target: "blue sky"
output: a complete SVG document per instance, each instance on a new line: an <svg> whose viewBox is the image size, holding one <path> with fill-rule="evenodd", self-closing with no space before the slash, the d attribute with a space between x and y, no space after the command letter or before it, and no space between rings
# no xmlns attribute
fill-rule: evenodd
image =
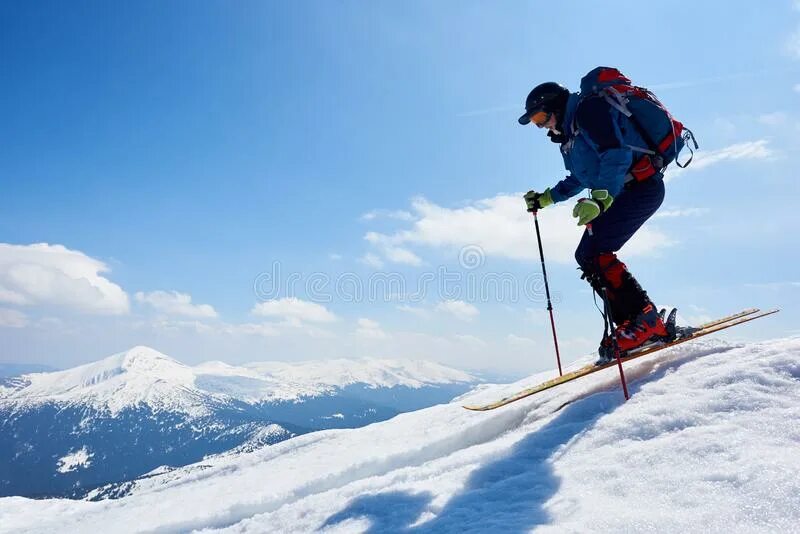
<svg viewBox="0 0 800 534"><path fill-rule="evenodd" d="M521 282L540 271L532 230L518 193L552 185L564 174L557 149L538 131L515 124L528 90L541 81L556 80L575 90L581 76L596 65L613 65L656 92L674 114L695 132L702 148L693 167L670 177L661 213L621 255L658 303L678 305L687 321L697 321L748 306L783 307L782 315L736 332L735 338L764 338L797 333L797 193L800 78L800 6L791 2L617 2L612 9L597 2L315 2L39 2L4 2L0 7L0 115L0 361L45 363L62 367L93 360L137 344L148 344L185 362L377 356L435 359L454 366L523 372L552 366L552 351L541 299L471 298L428 290L422 299L411 299L406 290L432 274L438 284L443 269L482 280L499 272ZM562 341L568 360L592 349L600 335L601 321L570 257L578 239L566 204L540 214ZM380 299L352 299L334 290L336 280L357 280L366 288L375 273L398 273L406 288ZM301 281L295 291L264 291L264 277L278 261L283 280L293 272ZM478 268L463 268L458 259L464 249L482 254ZM332 281L323 291L308 291L304 284L315 277Z"/></svg>

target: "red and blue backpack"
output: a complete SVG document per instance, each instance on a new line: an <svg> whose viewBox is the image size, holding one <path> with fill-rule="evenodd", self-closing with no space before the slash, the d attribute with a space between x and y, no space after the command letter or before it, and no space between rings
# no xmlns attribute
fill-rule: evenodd
<svg viewBox="0 0 800 534"><path fill-rule="evenodd" d="M681 168L688 166L692 159L694 152L689 145L691 155L685 163L678 162L678 155L691 139L694 149L699 148L692 132L672 116L666 108L650 90L635 85L616 68L604 67L597 67L582 78L579 95L581 99L596 95L604 98L608 104L626 116L648 147L630 147L643 155L634 158L630 173L637 181L645 180L663 169L673 161Z"/></svg>

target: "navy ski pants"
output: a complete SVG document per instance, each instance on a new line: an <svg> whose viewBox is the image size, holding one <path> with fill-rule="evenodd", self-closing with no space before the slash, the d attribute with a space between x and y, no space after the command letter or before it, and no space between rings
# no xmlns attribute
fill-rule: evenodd
<svg viewBox="0 0 800 534"><path fill-rule="evenodd" d="M663 180L656 177L628 186L617 196L609 209L591 222L592 233L585 231L575 253L576 260L584 271L591 270L595 264L595 258L601 254L618 251L633 235L657 210L663 202L665 191Z"/></svg>

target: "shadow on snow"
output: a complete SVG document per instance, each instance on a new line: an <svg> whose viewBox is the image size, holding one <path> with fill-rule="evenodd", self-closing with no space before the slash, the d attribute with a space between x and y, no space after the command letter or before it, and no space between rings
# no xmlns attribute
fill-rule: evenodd
<svg viewBox="0 0 800 534"><path fill-rule="evenodd" d="M527 532L536 526L551 523L551 518L543 506L558 490L561 481L553 472L550 459L557 450L575 436L588 429L602 416L612 412L624 402L621 391L616 387L611 390L599 391L578 399L561 410L553 420L531 433L514 445L508 455L480 467L471 474L462 491L450 500L434 517L415 526L422 514L429 509L434 496L428 492L414 493L398 491L360 496L350 501L344 509L329 517L320 528L329 527L350 519L367 518L371 523L367 533L404 532L420 533L473 532ZM633 395L646 383L657 380L686 362L708 353L721 351L717 349L686 355L664 365L659 360L630 371L630 390Z"/></svg>
<svg viewBox="0 0 800 534"><path fill-rule="evenodd" d="M551 521L542 505L556 493L561 482L554 474L549 460L559 447L587 428L601 416L615 409L622 401L618 391L599 394L567 406L550 422L515 444L509 454L479 468L471 474L462 492L454 497L430 520L412 527L429 505L434 496L429 493L390 492L358 497L350 502L345 509L328 518L322 527L328 527L349 519L365 517L371 520L370 533L399 532L462 532L472 530L503 532L521 532Z"/></svg>

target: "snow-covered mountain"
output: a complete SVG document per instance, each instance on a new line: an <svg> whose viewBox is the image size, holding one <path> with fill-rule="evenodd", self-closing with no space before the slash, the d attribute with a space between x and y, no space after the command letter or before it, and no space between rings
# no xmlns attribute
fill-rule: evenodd
<svg viewBox="0 0 800 534"><path fill-rule="evenodd" d="M329 393L356 384L374 388L404 387L419 388L437 384L475 383L476 378L470 374L431 362L386 360L377 359L310 361L295 363L273 362L255 362L239 367L217 361L204 363L194 367L185 365L149 347L139 346L98 361L63 371L25 375L0 386L0 397L3 401L29 405L45 402L89 405L115 413L125 408L144 404L155 410L183 411L200 415L206 407L197 402L198 396L205 396L223 402L233 399L250 402L297 400L301 398Z"/></svg>
<svg viewBox="0 0 800 534"><path fill-rule="evenodd" d="M126 498L96 502L0 498L0 531L55 532L143 532L333 532L572 532L794 532L800 522L800 337L745 345L731 345L714 339L678 346L626 366L632 398L626 403L619 389L617 372L613 368L491 412L468 412L459 405L494 399L552 376L546 372L511 385L482 386L454 402L409 413L359 429L331 430L300 436L269 447L211 457L202 462L137 480Z"/></svg>
<svg viewBox="0 0 800 534"><path fill-rule="evenodd" d="M478 380L469 374L429 362L377 360L342 360L293 364L267 362L238 367L215 361L190 367L148 347L137 347L96 362L63 371L24 375L0 381L0 495L51 496L79 496L97 485L125 481L164 465L179 466L228 450L249 450L314 430L356 427L391 417L400 412L447 401L466 390Z"/></svg>

